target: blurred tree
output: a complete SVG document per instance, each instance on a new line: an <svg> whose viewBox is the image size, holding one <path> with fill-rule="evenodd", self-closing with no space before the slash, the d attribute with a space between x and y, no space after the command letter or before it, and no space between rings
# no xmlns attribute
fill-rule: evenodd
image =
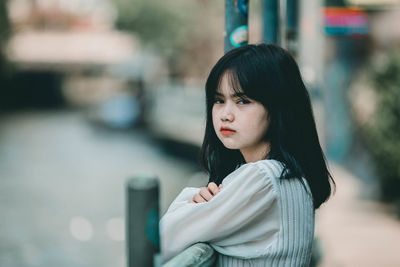
<svg viewBox="0 0 400 267"><path fill-rule="evenodd" d="M183 75L190 63L195 64L193 57L188 56L188 53L196 58L200 57L205 62L211 62L210 47L215 45L223 47L222 39L223 19L221 25L215 25L215 21L223 16L223 2L208 0L189 1L185 0L166 1L160 0L114 0L118 9L117 28L134 32L145 44L150 46L167 59L168 65L170 70L171 76L178 78ZM221 43L211 44L219 34L221 37ZM221 29L218 33L214 28ZM199 67L204 69L204 64Z"/></svg>
<svg viewBox="0 0 400 267"><path fill-rule="evenodd" d="M376 164L378 172L381 186L382 198L385 201L396 201L400 206L400 92L399 88L400 82L400 49L388 54L383 64L372 64L369 77L371 78L373 88L377 96L377 105L371 119L363 127L367 146Z"/></svg>

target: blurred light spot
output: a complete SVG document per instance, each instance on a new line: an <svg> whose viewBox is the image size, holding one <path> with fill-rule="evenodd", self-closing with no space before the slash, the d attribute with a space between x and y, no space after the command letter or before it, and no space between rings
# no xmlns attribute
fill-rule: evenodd
<svg viewBox="0 0 400 267"><path fill-rule="evenodd" d="M304 66L302 69L302 73L304 81L309 84L316 82L316 74L313 68L308 66Z"/></svg>
<svg viewBox="0 0 400 267"><path fill-rule="evenodd" d="M107 221L106 228L107 233L112 240L117 241L124 241L125 239L125 224L123 219L121 218L113 218Z"/></svg>
<svg viewBox="0 0 400 267"><path fill-rule="evenodd" d="M75 217L71 219L70 224L70 231L72 235L72 236L81 241L87 241L91 239L93 235L93 228L90 222L86 219L82 217Z"/></svg>

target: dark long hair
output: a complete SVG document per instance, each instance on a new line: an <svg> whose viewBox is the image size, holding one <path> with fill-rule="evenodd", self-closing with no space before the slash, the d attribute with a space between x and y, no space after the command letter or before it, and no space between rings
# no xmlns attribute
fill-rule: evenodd
<svg viewBox="0 0 400 267"><path fill-rule="evenodd" d="M269 114L270 123L264 140L270 142L270 152L266 158L277 160L285 164L280 179L300 179L304 186L301 176L306 179L311 189L315 210L331 196L331 180L336 189L336 185L327 167L326 160L320 145L313 114L310 98L304 84L297 64L289 52L279 46L268 44L260 44L258 45L248 45L231 50L220 59L212 69L206 83L206 107L207 113L205 134L200 153L200 164L209 175L209 182L220 184L225 177L245 162L240 151L226 148L218 138L213 127L212 112L215 94L219 86L223 75L227 73L234 91L243 91L246 96L263 104Z"/></svg>

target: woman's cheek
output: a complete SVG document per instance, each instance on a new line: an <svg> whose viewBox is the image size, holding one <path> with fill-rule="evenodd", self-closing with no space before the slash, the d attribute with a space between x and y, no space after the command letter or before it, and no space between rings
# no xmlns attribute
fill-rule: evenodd
<svg viewBox="0 0 400 267"><path fill-rule="evenodd" d="M216 117L217 115L215 110L214 109L213 107L212 114L212 120L215 131L218 127L217 122L217 117Z"/></svg>

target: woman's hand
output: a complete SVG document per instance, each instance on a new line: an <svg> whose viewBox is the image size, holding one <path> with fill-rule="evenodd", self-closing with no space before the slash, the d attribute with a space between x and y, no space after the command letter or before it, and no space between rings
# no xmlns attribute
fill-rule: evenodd
<svg viewBox="0 0 400 267"><path fill-rule="evenodd" d="M211 200L215 195L217 195L222 187L222 185L221 183L218 187L214 182L210 182L207 187L201 187L200 191L199 193L194 195L193 198L189 203L196 203L207 202Z"/></svg>

